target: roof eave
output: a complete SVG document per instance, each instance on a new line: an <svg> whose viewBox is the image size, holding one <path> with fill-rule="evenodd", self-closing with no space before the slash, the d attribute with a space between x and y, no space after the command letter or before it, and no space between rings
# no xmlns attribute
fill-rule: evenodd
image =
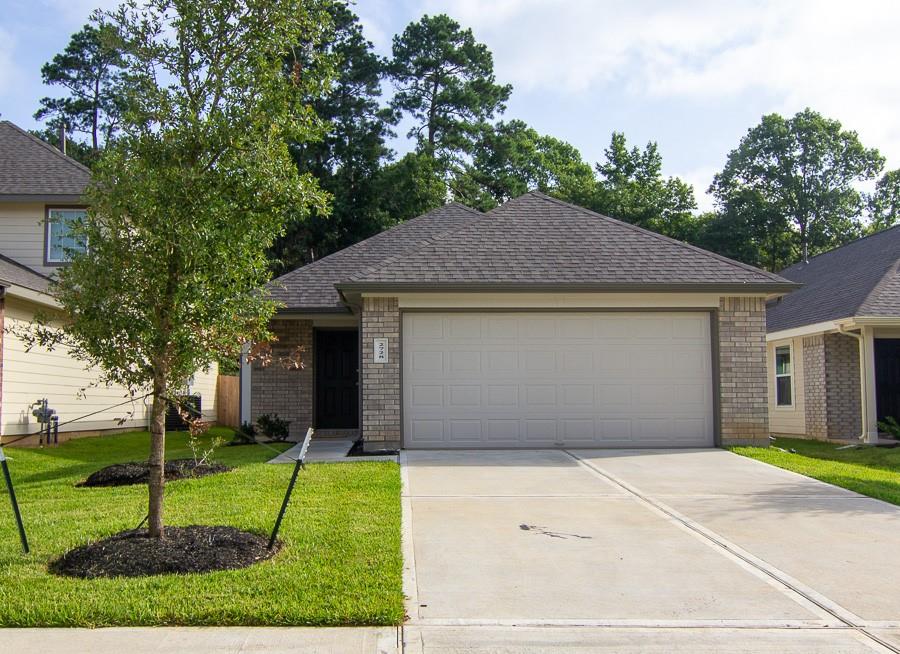
<svg viewBox="0 0 900 654"><path fill-rule="evenodd" d="M77 204L82 205L86 203L83 194L0 194L0 203L29 203L27 202L42 203Z"/></svg>
<svg viewBox="0 0 900 654"><path fill-rule="evenodd" d="M643 283L632 283L526 282L386 282L347 281L335 284L335 288L344 293L377 292L393 291L400 292L558 292L699 292L726 293L783 294L800 288L801 284L789 282L707 283L667 283L663 282Z"/></svg>
<svg viewBox="0 0 900 654"><path fill-rule="evenodd" d="M349 314L353 312L346 306L284 306L277 309L276 315L290 315L313 314Z"/></svg>

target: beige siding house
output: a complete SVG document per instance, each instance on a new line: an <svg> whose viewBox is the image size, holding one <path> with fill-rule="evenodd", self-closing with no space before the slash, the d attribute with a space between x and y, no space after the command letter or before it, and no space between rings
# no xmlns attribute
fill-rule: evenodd
<svg viewBox="0 0 900 654"><path fill-rule="evenodd" d="M704 447L743 443L768 444L769 430L764 303L797 286L780 277L532 191L484 214L454 202L272 281L269 291L283 306L272 325L276 359L303 346L305 369L245 364L242 369L242 420L274 411L291 420L294 437L313 425L319 432L359 435L366 450L400 448Z"/></svg>
<svg viewBox="0 0 900 654"><path fill-rule="evenodd" d="M57 304L48 291L51 275L65 263L66 241L65 220L83 209L78 201L89 179L89 171L54 148L8 122L0 120L0 324L4 328L0 333L0 436L20 436L35 433L40 427L32 415L33 403L44 398L59 417L61 435L93 433L116 429L146 428L149 412L143 401L129 401L124 387L96 385L98 371L85 368L83 363L71 357L64 348L27 350L16 332L17 328L30 323L38 312L51 315ZM215 421L217 369L214 365L210 370L197 372L189 391L201 395L204 418Z"/></svg>
<svg viewBox="0 0 900 654"><path fill-rule="evenodd" d="M894 227L858 240L782 271L781 276L803 285L800 289L769 304L767 314L767 351L770 427L773 434L843 441L875 441L879 434L879 422L892 417L900 421L900 239L900 227Z"/></svg>

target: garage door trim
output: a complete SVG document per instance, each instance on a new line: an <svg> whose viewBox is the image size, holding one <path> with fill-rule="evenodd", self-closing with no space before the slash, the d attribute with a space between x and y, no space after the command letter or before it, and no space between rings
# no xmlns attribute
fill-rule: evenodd
<svg viewBox="0 0 900 654"><path fill-rule="evenodd" d="M399 308L399 326L400 426L400 436L401 448L407 448L405 392L404 381L404 359L406 355L404 344L404 314L410 313L425 314L473 313L481 314L496 313L684 313L707 313L709 318L711 389L712 397L713 442L715 447L721 447L721 412L720 403L721 397L719 356L718 309L707 307L661 307L523 307L453 307L449 308L429 307L420 307ZM477 449L522 449L520 448L506 448L489 447Z"/></svg>

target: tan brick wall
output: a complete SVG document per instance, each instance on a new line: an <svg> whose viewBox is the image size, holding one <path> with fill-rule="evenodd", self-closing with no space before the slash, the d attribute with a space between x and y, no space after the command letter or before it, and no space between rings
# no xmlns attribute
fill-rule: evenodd
<svg viewBox="0 0 900 654"><path fill-rule="evenodd" d="M251 374L251 418L254 422L261 414L277 413L280 417L291 421L290 432L292 438L301 438L312 424L313 416L313 331L312 322L308 320L273 320L269 328L278 339L272 343L272 362L265 366L258 361L253 362ZM306 349L302 354L303 369L285 367L279 363L278 358L290 356L299 345Z"/></svg>
<svg viewBox="0 0 900 654"><path fill-rule="evenodd" d="M861 393L859 371L859 343L854 337L838 334L825 334L824 338L828 439L844 439L857 438L861 432Z"/></svg>
<svg viewBox="0 0 900 654"><path fill-rule="evenodd" d="M825 349L824 336L820 334L803 338L804 390L806 435L811 438L822 440L827 439L827 414L825 360Z"/></svg>
<svg viewBox="0 0 900 654"><path fill-rule="evenodd" d="M370 450L386 447L399 447L401 436L400 339L400 315L397 298L363 298L362 319L362 369L361 373L362 393L362 433L365 448ZM388 338L388 363L374 363L374 338Z"/></svg>
<svg viewBox="0 0 900 654"><path fill-rule="evenodd" d="M726 446L741 444L768 445L768 397L765 335L766 331L765 308L764 298L726 297L721 299L718 316L721 444Z"/></svg>

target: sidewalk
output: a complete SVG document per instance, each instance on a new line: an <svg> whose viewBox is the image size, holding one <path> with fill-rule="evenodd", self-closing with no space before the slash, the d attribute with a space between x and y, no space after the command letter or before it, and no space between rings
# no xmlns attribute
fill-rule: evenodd
<svg viewBox="0 0 900 654"><path fill-rule="evenodd" d="M171 654L245 654L249 653L284 654L336 654L340 653L377 654L395 654L399 652L399 629L394 627L321 628L315 627L157 627L92 629L0 629L0 651L18 654L45 654L49 652L64 652L68 654Z"/></svg>

